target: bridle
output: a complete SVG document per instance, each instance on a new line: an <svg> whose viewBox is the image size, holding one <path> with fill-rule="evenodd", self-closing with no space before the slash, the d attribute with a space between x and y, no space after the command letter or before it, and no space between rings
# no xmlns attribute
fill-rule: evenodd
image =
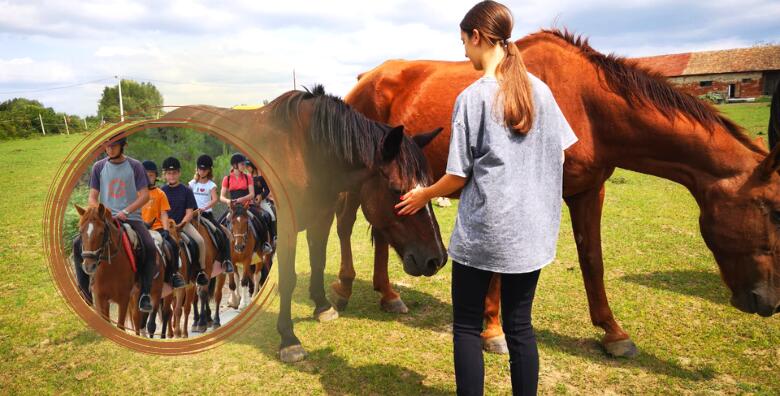
<svg viewBox="0 0 780 396"><path fill-rule="evenodd" d="M110 266L112 259L119 253L119 247L115 248L112 255L111 248L112 242L110 238L110 227L107 220L103 219L104 230L101 245L95 250L82 250L82 258L86 258L97 261L96 262L98 266L101 261L106 261ZM104 248L105 248L107 255L103 255Z"/></svg>

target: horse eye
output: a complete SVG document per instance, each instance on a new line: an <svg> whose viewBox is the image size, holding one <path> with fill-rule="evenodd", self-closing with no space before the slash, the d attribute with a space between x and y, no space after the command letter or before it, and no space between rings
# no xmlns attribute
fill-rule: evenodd
<svg viewBox="0 0 780 396"><path fill-rule="evenodd" d="M771 220L777 224L779 224L780 226L780 211L776 210L772 210L771 213Z"/></svg>

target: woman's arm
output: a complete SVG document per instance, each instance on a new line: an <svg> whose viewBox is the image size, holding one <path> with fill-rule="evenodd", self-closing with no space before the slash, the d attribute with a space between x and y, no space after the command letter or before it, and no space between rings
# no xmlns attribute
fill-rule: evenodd
<svg viewBox="0 0 780 396"><path fill-rule="evenodd" d="M228 192L228 191L227 187L222 186L220 193L220 201L226 204L230 205L231 201L229 197L227 196Z"/></svg>
<svg viewBox="0 0 780 396"><path fill-rule="evenodd" d="M210 192L211 200L202 208L204 211L209 209L213 207L217 203L219 199L216 192L216 187L213 187Z"/></svg>
<svg viewBox="0 0 780 396"><path fill-rule="evenodd" d="M414 214L427 204L430 200L436 197L449 195L461 189L466 183L468 179L466 178L450 174L446 174L434 184L428 187L416 188L403 195L400 203L395 206L398 215L410 215Z"/></svg>

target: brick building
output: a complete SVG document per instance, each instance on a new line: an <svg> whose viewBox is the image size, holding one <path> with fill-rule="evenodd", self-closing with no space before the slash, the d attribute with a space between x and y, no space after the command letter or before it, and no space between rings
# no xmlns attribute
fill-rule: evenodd
<svg viewBox="0 0 780 396"><path fill-rule="evenodd" d="M724 98L753 98L763 95L771 95L780 80L780 45L766 45L754 47L714 51L696 52L636 58L632 58L639 64L661 73L674 85L691 94L697 96L712 92L720 93Z"/></svg>

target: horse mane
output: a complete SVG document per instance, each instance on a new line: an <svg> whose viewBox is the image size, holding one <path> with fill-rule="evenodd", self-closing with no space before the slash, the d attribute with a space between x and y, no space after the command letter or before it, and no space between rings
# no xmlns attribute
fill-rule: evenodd
<svg viewBox="0 0 780 396"><path fill-rule="evenodd" d="M239 216L246 215L247 213L247 209L242 205L235 205L233 209L233 212L235 216Z"/></svg>
<svg viewBox="0 0 780 396"><path fill-rule="evenodd" d="M575 34L565 29L543 29L539 34L545 34L554 36L577 48L582 55L602 71L607 84L611 90L626 99L630 105L649 103L655 106L666 118L671 120L675 114L680 114L689 119L700 123L708 127L721 126L746 147L757 153L766 154L766 149L754 143L746 133L743 128L724 116L712 106L691 95L677 89L670 84L662 74L640 65L636 62L617 55L613 53L606 55L592 48L587 39L581 35Z"/></svg>
<svg viewBox="0 0 780 396"><path fill-rule="evenodd" d="M329 155L350 166L362 166L373 170L381 160L380 151L385 137L391 129L388 125L372 120L355 110L339 97L325 93L323 85L317 84L311 90L307 88L303 91L295 90L284 93L268 105L273 118L284 126L289 127L294 123L300 124L298 108L302 101L311 100L313 108L312 117L309 123L308 135L312 145L321 149ZM410 189L419 184L427 184L429 180L424 157L419 147L405 135L396 160L399 166L402 188Z"/></svg>

